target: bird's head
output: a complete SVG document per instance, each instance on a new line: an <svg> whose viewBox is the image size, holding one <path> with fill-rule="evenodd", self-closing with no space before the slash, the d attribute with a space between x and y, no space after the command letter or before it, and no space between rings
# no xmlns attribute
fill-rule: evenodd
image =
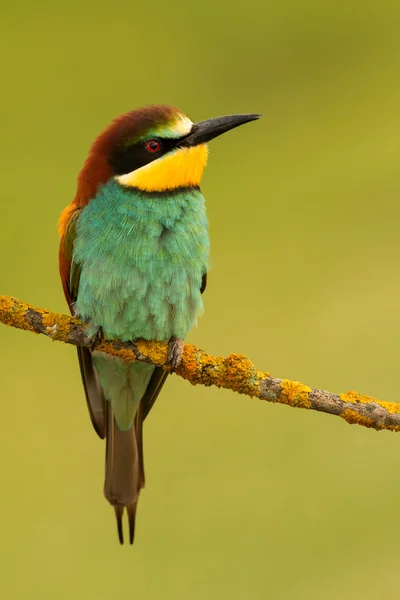
<svg viewBox="0 0 400 600"><path fill-rule="evenodd" d="M260 117L259 113L223 116L194 123L185 115L175 108L164 105L154 105L126 113L115 119L94 142L90 150L88 158L78 178L78 188L75 203L83 207L96 193L99 184L104 183L113 178L123 186L136 188L149 192L164 192L171 189L198 186L207 160L207 142L229 130Z"/></svg>

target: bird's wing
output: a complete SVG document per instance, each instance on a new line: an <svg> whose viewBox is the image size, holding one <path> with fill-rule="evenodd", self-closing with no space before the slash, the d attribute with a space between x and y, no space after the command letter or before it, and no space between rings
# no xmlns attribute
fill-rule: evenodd
<svg viewBox="0 0 400 600"><path fill-rule="evenodd" d="M144 420L147 416L155 402L163 386L168 375L168 371L165 370L161 367L155 367L152 375L143 397L141 401L142 413L142 419Z"/></svg>
<svg viewBox="0 0 400 600"><path fill-rule="evenodd" d="M200 292L202 295L205 290L207 285L207 273L206 271L203 275L202 280L200 291Z"/></svg>
<svg viewBox="0 0 400 600"><path fill-rule="evenodd" d="M72 205L65 210L62 215L59 224L59 229L61 236L59 255L59 265L60 275L66 299L72 314L73 310L73 305L77 298L80 274L80 266L73 262L73 248L76 235L76 226L82 209L76 208ZM82 347L78 347L77 349L82 379L85 391L87 404L92 423L95 430L99 437L103 439L106 433L105 410L105 403L104 394L94 367L90 349Z"/></svg>

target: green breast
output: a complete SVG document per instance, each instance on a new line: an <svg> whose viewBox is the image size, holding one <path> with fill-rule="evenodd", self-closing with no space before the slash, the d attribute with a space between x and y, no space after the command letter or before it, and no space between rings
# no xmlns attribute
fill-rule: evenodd
<svg viewBox="0 0 400 600"><path fill-rule="evenodd" d="M102 327L106 337L116 337L122 340L140 338L166 340L173 336L184 338L203 310L200 289L203 275L208 269L209 240L204 198L197 188L173 191L166 194L152 194L121 186L113 180L100 189L97 195L83 210L77 225L77 235L74 246L73 262L81 266L81 272L76 310L83 319L90 320L95 327Z"/></svg>

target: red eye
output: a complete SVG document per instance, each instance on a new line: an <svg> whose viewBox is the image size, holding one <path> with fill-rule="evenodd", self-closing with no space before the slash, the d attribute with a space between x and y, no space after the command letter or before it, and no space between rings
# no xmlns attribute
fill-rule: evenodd
<svg viewBox="0 0 400 600"><path fill-rule="evenodd" d="M157 140L151 140L146 143L146 150L151 153L155 153L159 151L161 148L161 143Z"/></svg>

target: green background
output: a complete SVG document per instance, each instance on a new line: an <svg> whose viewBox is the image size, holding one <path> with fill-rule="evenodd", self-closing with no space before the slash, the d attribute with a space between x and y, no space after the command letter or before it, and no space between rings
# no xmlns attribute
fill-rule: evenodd
<svg viewBox="0 0 400 600"><path fill-rule="evenodd" d="M57 274L57 219L74 194L75 180L92 140L115 115L150 102L175 104L195 120L236 112L263 112L264 118L212 142L209 163L203 181L211 228L213 265L205 298L206 314L189 339L214 354L246 353L262 370L336 392L352 389L394 402L399 398L400 280L399 200L400 184L400 3L391 2L300 0L229 2L74 2L64 4L7 0L0 9L1 111L0 292L61 312L66 310ZM104 448L91 429L73 348L1 326L0 543L0 597L99 600L122 597L149 599L397 599L400 546L400 435L349 426L338 418L269 404L216 389L196 388L172 376L145 427L147 485L140 500L135 547L118 545L112 510L102 496Z"/></svg>

